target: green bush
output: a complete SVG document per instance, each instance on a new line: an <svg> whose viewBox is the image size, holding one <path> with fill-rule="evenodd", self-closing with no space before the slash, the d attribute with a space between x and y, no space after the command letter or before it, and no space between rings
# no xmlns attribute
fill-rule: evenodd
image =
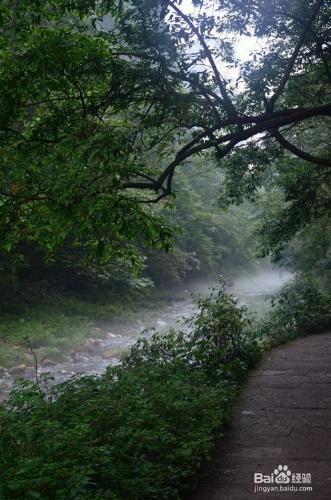
<svg viewBox="0 0 331 500"><path fill-rule="evenodd" d="M265 346L269 348L296 337L310 333L317 333L331 326L331 298L330 294L320 289L317 283L304 276L299 276L292 282L284 286L280 293L273 301L273 309L257 328L257 335Z"/></svg>
<svg viewBox="0 0 331 500"><path fill-rule="evenodd" d="M238 307L234 299L228 297L222 289L209 298L200 301L201 312L191 320L191 333L173 331L167 336L155 335L152 339L139 341L118 367L109 367L105 374L99 377L90 376L76 377L65 383L56 386L45 383L41 392L34 383L24 382L17 386L0 410L0 467L2 471L0 478L0 497L6 499L22 498L63 499L115 499L178 498L180 488L211 450L215 435L229 417L239 382L247 369L249 356L256 358L258 349L247 333L248 322L245 309Z"/></svg>
<svg viewBox="0 0 331 500"><path fill-rule="evenodd" d="M245 306L239 306L236 299L225 292L225 282L221 282L218 289L214 289L209 297L202 297L197 300L198 313L186 321L188 331L183 332L174 330L167 336L154 335L151 342L142 338L133 346L129 355L123 359L124 365L129 366L154 362L163 363L170 362L178 358L187 360L191 367L201 368L208 372L210 378L217 378L220 373L224 374L232 365L236 365L236 370L230 369L232 379L235 371L238 372L239 366L243 365L243 371L257 360L260 354L260 350L255 339L255 335L251 327L252 323Z"/></svg>

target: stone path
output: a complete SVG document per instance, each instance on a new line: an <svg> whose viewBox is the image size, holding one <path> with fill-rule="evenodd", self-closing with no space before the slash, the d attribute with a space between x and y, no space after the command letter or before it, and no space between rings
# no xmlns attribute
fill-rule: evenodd
<svg viewBox="0 0 331 500"><path fill-rule="evenodd" d="M272 500L290 498L297 500L331 500L331 332L298 339L271 351L267 356L251 374L243 389L235 410L232 425L225 431L225 435L217 444L211 464L198 480L197 488L187 496L187 500L235 500L264 498ZM254 492L254 473L273 474L279 465L288 467L291 472L290 483L280 485L297 487L298 491L294 492ZM303 474L311 474L311 483L303 483ZM293 473L300 474L301 483L293 483ZM266 483L255 485L261 487L275 487L277 483ZM300 488L312 486L312 491L300 491Z"/></svg>

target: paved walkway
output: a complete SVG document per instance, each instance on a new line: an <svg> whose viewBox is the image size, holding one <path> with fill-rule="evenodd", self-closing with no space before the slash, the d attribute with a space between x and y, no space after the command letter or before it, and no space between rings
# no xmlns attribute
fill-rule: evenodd
<svg viewBox="0 0 331 500"><path fill-rule="evenodd" d="M197 490L188 495L188 500L235 500L264 498L272 500L290 498L297 500L331 500L331 332L298 339L271 351L267 356L251 374L243 389L234 413L234 418L230 428L226 430L225 437L219 440L212 461L207 470L198 480ZM280 464L283 468L282 475L284 475L284 464L291 472L290 483L283 483L281 487L291 486L299 488L311 486L313 491L281 492L254 492L254 473L273 474ZM303 474L311 474L311 483L303 483ZM275 487L276 482L255 485L266 487ZM302 483L293 483L293 473L302 475L295 478Z"/></svg>

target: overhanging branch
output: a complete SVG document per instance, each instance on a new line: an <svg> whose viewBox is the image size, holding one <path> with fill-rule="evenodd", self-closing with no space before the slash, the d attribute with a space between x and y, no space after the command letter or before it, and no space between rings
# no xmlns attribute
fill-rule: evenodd
<svg viewBox="0 0 331 500"><path fill-rule="evenodd" d="M317 165L331 168L331 161L327 160L326 158L316 157L308 153L303 151L293 144L288 141L284 136L282 136L278 130L272 130L271 133L272 135L277 141L280 145L292 153L296 156L309 162Z"/></svg>
<svg viewBox="0 0 331 500"><path fill-rule="evenodd" d="M230 120L225 120L220 128L216 127L212 129L205 129L182 148L175 157L155 180L147 182L127 182L121 187L125 189L130 188L146 190L150 190L156 192L163 191L154 199L145 201L149 203L155 203L171 193L173 176L177 166L196 154L209 149L215 149L217 158L224 158L238 144L260 133L270 131L277 134L278 128L295 123L317 116L331 116L331 104L324 105L312 108L302 108L285 110L267 113L251 117L239 117L239 121L241 125L251 125L247 128L242 128L233 132L229 132L216 138L212 133L228 126ZM282 144L286 149L292 148L293 153L311 162L323 166L331 166L328 160L321 158L315 158L292 145L281 136L281 140L286 141L286 145ZM295 153L293 148L297 148ZM209 140L205 139L209 136Z"/></svg>

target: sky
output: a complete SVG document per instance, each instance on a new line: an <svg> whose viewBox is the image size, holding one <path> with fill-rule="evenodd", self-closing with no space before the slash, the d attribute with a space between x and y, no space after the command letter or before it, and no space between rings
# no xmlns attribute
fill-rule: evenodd
<svg viewBox="0 0 331 500"><path fill-rule="evenodd" d="M238 36L237 44L236 42L235 47L235 51L236 55L242 62L246 61L250 59L250 52L259 50L262 46L263 42L255 37L254 36L248 37L250 36ZM186 13L192 13L196 10L193 6L191 0L183 0L180 6L181 10ZM211 15L213 13L213 9L211 7L210 11Z"/></svg>

